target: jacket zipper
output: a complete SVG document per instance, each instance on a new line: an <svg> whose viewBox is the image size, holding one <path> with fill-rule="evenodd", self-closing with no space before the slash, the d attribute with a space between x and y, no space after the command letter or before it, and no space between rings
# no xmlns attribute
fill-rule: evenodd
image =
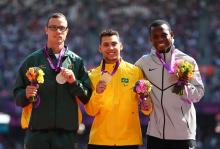
<svg viewBox="0 0 220 149"><path fill-rule="evenodd" d="M184 113L181 105L181 110L183 117L186 121L187 125L187 128L190 130L189 124L187 120L184 115Z"/></svg>
<svg viewBox="0 0 220 149"><path fill-rule="evenodd" d="M56 117L56 113L57 115L56 111L57 113L56 108L57 101L56 103L57 99L57 86L58 88L57 83L56 81L56 92L55 101L53 102L55 102L54 106L55 110L54 108L55 114L54 122L55 122L54 124L55 130L57 126L56 127L56 120L57 122Z"/></svg>
<svg viewBox="0 0 220 149"><path fill-rule="evenodd" d="M163 104L163 96L164 82L164 67L163 65L162 74L162 88L161 99L161 103L163 114L164 119L163 124L164 122L163 127L163 139L165 139L165 114ZM165 59L165 53L164 55L164 61Z"/></svg>

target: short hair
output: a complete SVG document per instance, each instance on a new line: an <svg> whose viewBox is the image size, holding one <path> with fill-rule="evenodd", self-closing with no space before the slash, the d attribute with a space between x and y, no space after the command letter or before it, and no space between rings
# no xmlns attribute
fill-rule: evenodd
<svg viewBox="0 0 220 149"><path fill-rule="evenodd" d="M165 24L168 26L170 33L172 31L171 28L170 24L166 21L161 19L159 19L154 21L149 25L148 30L150 36L152 27L157 27L162 25Z"/></svg>
<svg viewBox="0 0 220 149"><path fill-rule="evenodd" d="M100 45L102 41L102 37L108 36L112 36L115 35L119 38L118 39L120 39L119 36L119 35L118 31L111 29L106 29L102 31L99 36L99 43Z"/></svg>
<svg viewBox="0 0 220 149"><path fill-rule="evenodd" d="M48 24L51 18L64 18L67 22L67 19L65 15L59 12L55 12L57 13L53 13L48 17L46 25L48 26ZM68 21L67 24L68 26Z"/></svg>

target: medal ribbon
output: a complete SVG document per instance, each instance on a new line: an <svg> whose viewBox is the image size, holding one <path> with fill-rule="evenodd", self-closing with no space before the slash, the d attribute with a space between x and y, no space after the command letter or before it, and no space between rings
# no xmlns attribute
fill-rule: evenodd
<svg viewBox="0 0 220 149"><path fill-rule="evenodd" d="M110 74L112 76L115 74L120 64L120 60L117 60L116 64L113 70ZM101 70L101 74L108 72L105 70L105 60L103 59Z"/></svg>
<svg viewBox="0 0 220 149"><path fill-rule="evenodd" d="M156 56L158 57L160 61L168 72L169 74L173 74L174 72L174 66L173 68L175 61L175 51L173 51L171 57L171 64L170 65L167 63L165 61L161 56L158 51L157 53L156 51Z"/></svg>
<svg viewBox="0 0 220 149"><path fill-rule="evenodd" d="M44 53L49 64L52 70L54 70L56 72L60 72L61 68L61 62L64 55L65 49L66 48L62 48L60 54L58 58L58 62L57 62L56 66L54 65L49 55L48 51L48 47L46 46L44 50Z"/></svg>

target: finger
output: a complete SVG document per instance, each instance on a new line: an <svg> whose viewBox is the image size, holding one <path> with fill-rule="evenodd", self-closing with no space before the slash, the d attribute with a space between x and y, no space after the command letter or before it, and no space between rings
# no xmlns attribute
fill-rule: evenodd
<svg viewBox="0 0 220 149"><path fill-rule="evenodd" d="M105 87L107 85L105 81L101 81L100 80L99 85Z"/></svg>
<svg viewBox="0 0 220 149"><path fill-rule="evenodd" d="M107 86L103 84L99 84L98 83L97 88L100 88L105 89L106 87Z"/></svg>
<svg viewBox="0 0 220 149"><path fill-rule="evenodd" d="M99 83L103 84L107 84L106 83L104 80L100 80Z"/></svg>

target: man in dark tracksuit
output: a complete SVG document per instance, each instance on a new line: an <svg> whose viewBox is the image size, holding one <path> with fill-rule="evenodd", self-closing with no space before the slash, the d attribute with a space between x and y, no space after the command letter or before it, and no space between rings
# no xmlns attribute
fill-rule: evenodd
<svg viewBox="0 0 220 149"><path fill-rule="evenodd" d="M76 98L77 96L84 104L88 102L91 94L90 81L88 75L81 58L67 48L64 44L68 31L68 27L66 17L60 13L54 13L49 18L45 28L45 32L48 38L47 45L43 48L34 52L27 57L19 69L14 90L14 94L17 105L23 108L22 119L22 127L27 129L25 140L24 148L29 149L75 149L76 133L78 126L78 106ZM44 83L36 86L32 85L25 75L27 71L31 67L38 67L42 69L44 73ZM32 103L30 99L34 96L38 96L37 100ZM57 77L58 73L60 77Z"/></svg>

